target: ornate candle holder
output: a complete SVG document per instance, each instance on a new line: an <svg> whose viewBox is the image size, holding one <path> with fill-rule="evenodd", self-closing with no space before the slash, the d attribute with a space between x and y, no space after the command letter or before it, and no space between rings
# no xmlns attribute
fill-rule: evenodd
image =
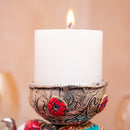
<svg viewBox="0 0 130 130"><path fill-rule="evenodd" d="M106 90L107 82L105 81L100 82L102 83L97 84L93 84L89 86L80 86L82 85L76 86L72 85L70 86L46 86L33 83L29 83L30 91L30 103L36 112L46 120L50 122L52 124L47 124L42 121L38 120L33 120L26 123L25 129L29 128L28 127L28 123L30 125L31 122L32 126L31 124L32 128L34 123L38 125L40 129L46 129L51 130L49 129L63 130L67 130L71 129L78 130L82 129L83 130L89 130L89 129L93 130L97 130L101 129L101 128L94 124L88 121L95 115L103 110L108 100L108 96L106 94Z"/></svg>

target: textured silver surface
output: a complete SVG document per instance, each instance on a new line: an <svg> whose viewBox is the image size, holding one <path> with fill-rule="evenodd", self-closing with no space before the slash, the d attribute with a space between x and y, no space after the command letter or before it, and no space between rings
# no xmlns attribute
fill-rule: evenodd
<svg viewBox="0 0 130 130"><path fill-rule="evenodd" d="M106 93L106 89L107 83L108 82L104 81L99 84L97 84L90 86L50 86L36 85L35 83L29 84L30 88L30 102L32 106L38 114L42 116L43 118L47 120L53 124L58 125L71 125L80 124L85 122L89 120L99 112L97 112L98 106L102 98ZM55 97L61 99L65 102L67 110L66 111L64 115L59 117L60 116L55 116L50 113L47 107L47 104L51 98L52 98Z"/></svg>

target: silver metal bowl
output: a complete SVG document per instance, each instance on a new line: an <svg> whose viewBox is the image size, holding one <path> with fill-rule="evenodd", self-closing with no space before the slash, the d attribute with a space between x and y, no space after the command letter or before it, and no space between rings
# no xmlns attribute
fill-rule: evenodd
<svg viewBox="0 0 130 130"><path fill-rule="evenodd" d="M49 86L39 85L34 83L30 83L29 85L30 89L30 103L37 113L45 119L53 124L58 125L70 125L81 124L89 120L98 113L103 110L107 102L108 98L106 94L106 90L107 82L105 81L100 82L102 83L97 84L93 84L89 86L76 86L73 85L69 86Z"/></svg>

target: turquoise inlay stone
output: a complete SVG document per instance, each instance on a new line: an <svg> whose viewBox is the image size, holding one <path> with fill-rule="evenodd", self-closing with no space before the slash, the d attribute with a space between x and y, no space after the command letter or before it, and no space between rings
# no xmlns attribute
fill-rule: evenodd
<svg viewBox="0 0 130 130"><path fill-rule="evenodd" d="M89 128L83 130L99 130L99 127L98 126L94 124L94 125Z"/></svg>

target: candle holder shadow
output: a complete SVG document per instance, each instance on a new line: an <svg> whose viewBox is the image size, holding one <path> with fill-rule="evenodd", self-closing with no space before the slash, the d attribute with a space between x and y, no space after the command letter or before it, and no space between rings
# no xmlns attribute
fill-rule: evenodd
<svg viewBox="0 0 130 130"><path fill-rule="evenodd" d="M69 125L79 125L85 123L98 113L102 111L106 105L107 101L108 101L108 97L106 94L106 89L107 83L106 81L102 81L101 83L88 86L80 86L82 85L76 86L73 85L69 86L46 86L33 83L29 83L30 91L30 98L29 98L31 106L33 107L36 112L46 120L50 122L53 125L60 125L64 126Z"/></svg>

